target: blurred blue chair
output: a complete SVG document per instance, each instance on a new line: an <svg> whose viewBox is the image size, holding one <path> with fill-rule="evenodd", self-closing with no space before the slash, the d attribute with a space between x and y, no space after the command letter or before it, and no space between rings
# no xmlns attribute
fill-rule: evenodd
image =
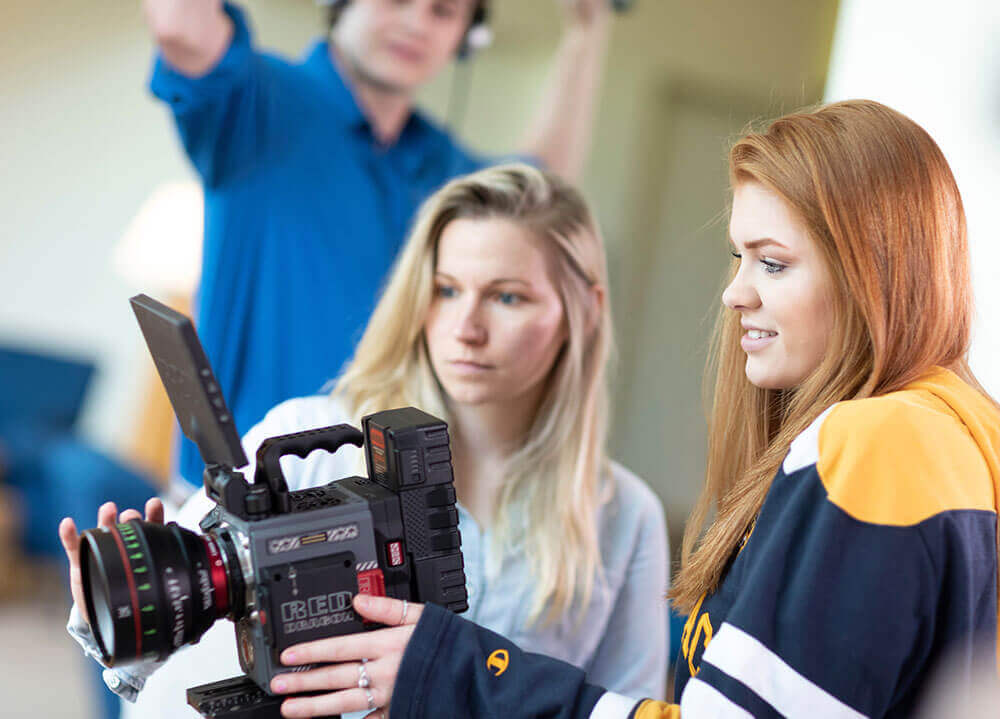
<svg viewBox="0 0 1000 719"><path fill-rule="evenodd" d="M146 500L156 494L156 487L147 477L93 447L76 435L76 426L94 370L92 362L0 345L0 481L17 495L21 504L22 550L30 556L53 558L65 563L65 556L57 535L57 526L62 517L71 516L81 529L93 526L96 520L96 509L103 501L114 500L120 508L135 507L141 509ZM90 661L97 678L100 708L95 715L106 719L118 719L119 699L104 687L98 666Z"/></svg>

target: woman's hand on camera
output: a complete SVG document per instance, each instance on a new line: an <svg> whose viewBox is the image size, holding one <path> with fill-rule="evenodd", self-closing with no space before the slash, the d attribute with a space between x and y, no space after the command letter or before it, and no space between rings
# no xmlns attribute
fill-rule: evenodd
<svg viewBox="0 0 1000 719"><path fill-rule="evenodd" d="M319 663L328 665L306 671L280 674L271 681L271 690L279 694L292 694L310 691L332 690L331 693L308 697L298 697L285 700L281 708L282 716L290 718L323 716L358 711L370 711L380 719L386 719L402 658L423 608L420 604L384 597L376 597L359 594L354 598L354 609L362 618L389 626L384 629L318 640L293 646L281 653L281 662L287 666Z"/></svg>
<svg viewBox="0 0 1000 719"><path fill-rule="evenodd" d="M72 595L75 603L85 620L89 622L84 599L80 561L80 537L73 519L65 516L61 521L58 528L59 536L69 561L70 569L70 583ZM124 510L119 516L115 502L106 502L98 508L97 527L111 527L116 520L120 523L143 518L137 509ZM164 520L164 508L160 499L154 497L148 500L145 505L146 521L162 524Z"/></svg>

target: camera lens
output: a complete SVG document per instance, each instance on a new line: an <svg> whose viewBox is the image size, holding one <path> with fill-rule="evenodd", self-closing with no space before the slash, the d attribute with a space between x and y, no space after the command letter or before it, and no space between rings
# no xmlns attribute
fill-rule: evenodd
<svg viewBox="0 0 1000 719"><path fill-rule="evenodd" d="M235 603L234 586L243 586L240 577L229 577L224 554L226 542L211 534L201 535L172 523L165 525L134 520L129 522L82 532L81 566L86 608L103 661L110 666L148 659L163 659L182 646L197 639L219 618L225 615Z"/></svg>

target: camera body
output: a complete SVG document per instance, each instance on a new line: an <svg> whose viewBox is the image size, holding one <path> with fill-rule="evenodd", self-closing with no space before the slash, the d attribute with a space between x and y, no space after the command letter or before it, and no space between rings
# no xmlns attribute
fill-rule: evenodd
<svg viewBox="0 0 1000 719"><path fill-rule="evenodd" d="M265 689L275 674L291 670L277 660L282 650L301 642L376 628L359 620L350 603L357 592L434 603L460 613L468 608L446 424L413 407L376 413L363 419L364 436L346 424L267 439L258 450L255 482L249 486L240 475L225 468L206 469L206 488L218 504L201 522L202 531L216 539L232 578L230 614L236 623L238 655L244 673ZM370 478L356 476L335 480L325 486L288 492L278 459L288 453L304 457L317 448L333 451L346 442L363 445Z"/></svg>
<svg viewBox="0 0 1000 719"><path fill-rule="evenodd" d="M297 643L379 628L355 615L351 601L358 592L437 604L458 613L468 608L447 424L413 407L386 410L363 417L362 430L343 424L269 438L259 446L252 483L237 469L248 464L237 431L190 319L143 294L130 300L183 433L196 442L206 467L203 478L206 495L217 504L201 521L202 535L172 523L162 525L137 519L81 533L81 574L88 617L103 663L109 667L144 660L161 660L200 637L222 616L235 621L239 660L245 676L187 689L188 702L204 716L232 719L277 719L282 698L269 695L269 684L276 674L310 668L282 666L281 651ZM281 466L282 456L306 457L315 450L334 452L347 443L363 448L369 476L340 478L320 487L289 491Z"/></svg>

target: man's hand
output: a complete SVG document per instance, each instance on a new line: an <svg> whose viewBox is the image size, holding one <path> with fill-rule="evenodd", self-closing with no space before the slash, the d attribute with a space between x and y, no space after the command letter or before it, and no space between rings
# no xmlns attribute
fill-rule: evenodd
<svg viewBox="0 0 1000 719"><path fill-rule="evenodd" d="M80 537L73 519L65 516L61 521L58 529L60 538L70 564L70 583L72 595L75 603L85 620L89 623L84 596L80 560ZM107 502L98 509L97 527L111 527L114 523L117 515L119 523L142 518L136 509L127 509L118 516L117 507L113 502ZM162 524L164 519L164 509L161 500L155 497L148 500L145 505L146 521Z"/></svg>
<svg viewBox="0 0 1000 719"><path fill-rule="evenodd" d="M584 31L602 30L607 27L611 15L610 0L558 0L564 11L568 29L578 29Z"/></svg>
<svg viewBox="0 0 1000 719"><path fill-rule="evenodd" d="M221 0L144 0L144 9L148 25L167 62L182 73L191 77L197 77L205 74L215 66L228 49L233 33L233 23L223 10Z"/></svg>

